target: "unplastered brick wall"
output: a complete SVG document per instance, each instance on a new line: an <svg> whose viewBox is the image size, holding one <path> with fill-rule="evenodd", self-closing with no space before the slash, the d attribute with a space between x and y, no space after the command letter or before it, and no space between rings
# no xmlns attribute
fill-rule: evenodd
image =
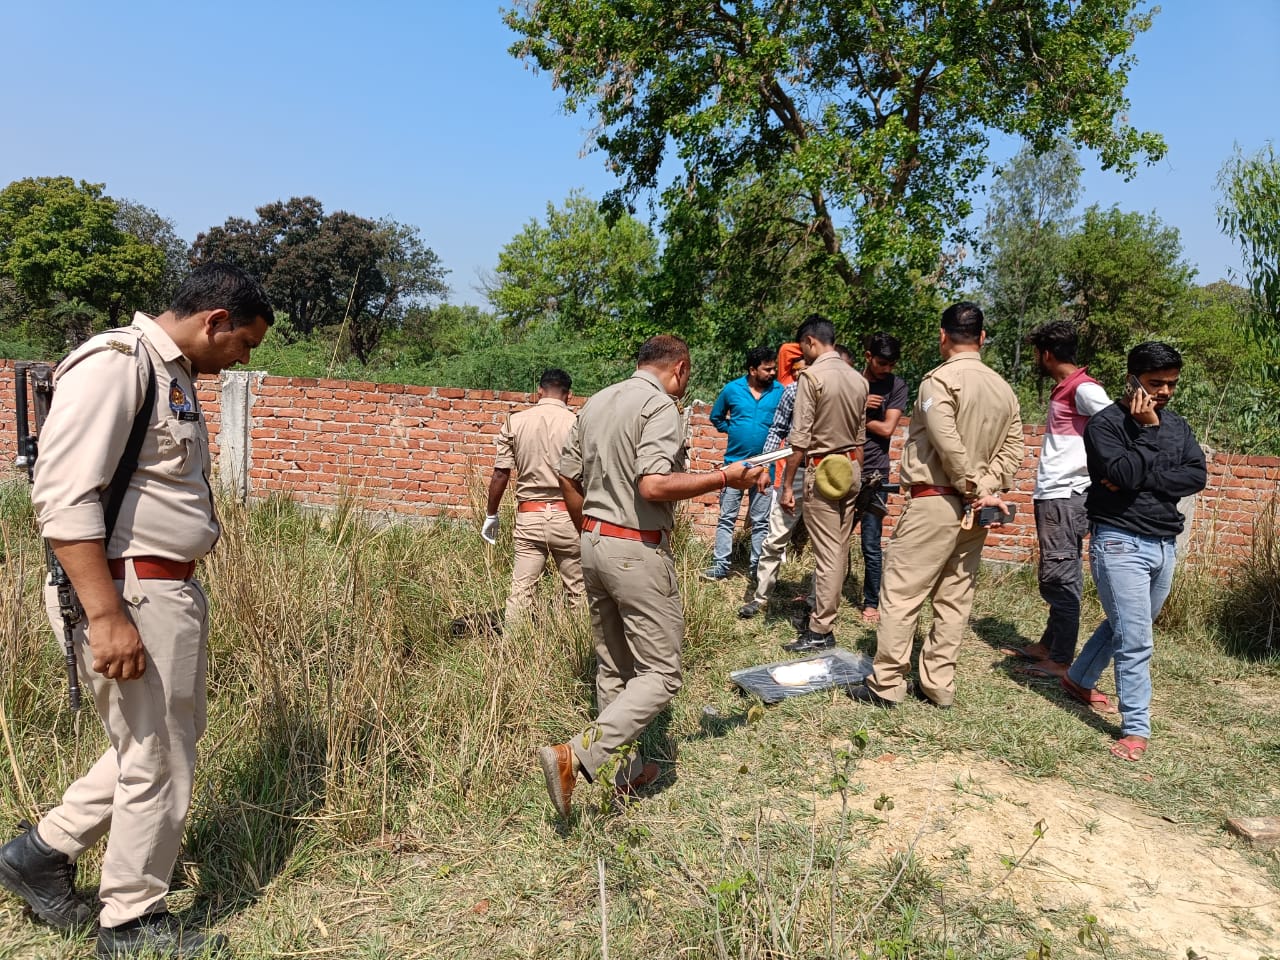
<svg viewBox="0 0 1280 960"><path fill-rule="evenodd" d="M493 465L494 440L506 416L530 404L529 394L282 377L239 372L204 381L199 395L209 426L221 484L233 492L253 499L282 494L316 507L330 507L348 499L368 512L392 518L449 517L477 522L482 512L484 491ZM1280 458L1248 457L1209 452L1209 487L1194 503L1187 557L1217 568L1248 556L1256 519L1267 509L1280 483ZM1035 558L1034 518L1030 499L1043 428L1026 427L1027 452L1009 499L1018 504L1018 517L1006 530L991 533L984 555L993 560L1027 563ZM691 470L708 470L720 465L725 439L709 424L707 404L695 404L692 419ZM12 361L0 361L0 377L7 386L0 395L0 450L11 464L16 453ZM718 497L708 494L683 507L698 534L710 540L718 514ZM885 536L901 510L902 497L893 496ZM906 432L905 420L891 443L896 463Z"/></svg>

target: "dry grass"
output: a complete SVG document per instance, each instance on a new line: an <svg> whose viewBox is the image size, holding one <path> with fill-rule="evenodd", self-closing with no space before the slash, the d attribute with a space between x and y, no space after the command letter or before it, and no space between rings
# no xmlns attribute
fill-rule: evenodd
<svg viewBox="0 0 1280 960"><path fill-rule="evenodd" d="M1020 774L1082 785L1164 812L1190 829L1215 829L1226 813L1274 813L1280 797L1255 787L1280 775L1280 744L1272 725L1280 680L1274 666L1228 658L1192 616L1167 629L1157 660L1156 746L1141 772L1100 760L1107 731L993 665L992 643L1039 632L1034 578L1016 570L985 578L962 666L961 708L947 715L913 704L891 713L868 711L835 694L791 700L749 723L746 704L724 682L730 669L776 658L786 619L737 620L733 615L746 580L704 585L705 550L682 535L676 545L687 617L686 688L641 744L666 770L660 791L619 811L587 794L569 825L551 817L531 753L581 728L590 711L591 646L587 624L563 608L552 577L543 582L537 629L459 639L449 629L458 615L501 607L509 575L509 542L486 550L471 525L385 526L365 522L354 500L330 515L306 513L284 500L246 508L223 503L224 539L200 571L213 606L209 732L203 745L196 801L177 878L177 904L205 912L238 940L240 957L601 957L600 868L603 864L609 957L1020 957L1045 945L1056 956L1144 956L1123 930L1089 927L1083 907L1044 919L1017 909L1006 889L967 881L964 863L923 862L907 847L890 856L869 853L886 815L856 809L850 799L894 790L878 781L866 758L890 753L918 758L971 755L1002 762ZM90 714L77 729L64 710L58 654L37 598L41 561L23 489L0 486L0 657L0 822L39 813L103 746ZM85 956L87 948L30 927L5 898L0 901L0 958ZM847 613L839 628L842 643L869 647L871 636ZM806 569L787 565L778 596L799 587Z"/></svg>

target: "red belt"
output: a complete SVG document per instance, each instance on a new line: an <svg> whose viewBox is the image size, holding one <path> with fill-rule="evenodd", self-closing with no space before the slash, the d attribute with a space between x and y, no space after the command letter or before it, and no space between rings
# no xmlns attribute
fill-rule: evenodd
<svg viewBox="0 0 1280 960"><path fill-rule="evenodd" d="M818 455L809 459L809 464L815 466L828 456L845 456L851 459L856 459L857 450L851 450L838 453L834 453L825 455Z"/></svg>
<svg viewBox="0 0 1280 960"><path fill-rule="evenodd" d="M590 517L583 518L582 529L588 532L597 532L602 536L638 541L648 544L658 544L662 542L663 530L641 530L616 525Z"/></svg>
<svg viewBox="0 0 1280 960"><path fill-rule="evenodd" d="M518 503L517 509L519 513L540 512L567 512L567 504L562 500L556 500L554 501L522 501Z"/></svg>
<svg viewBox="0 0 1280 960"><path fill-rule="evenodd" d="M132 557L137 579L168 580L189 580L193 576L196 565L194 561L179 561L157 557ZM108 566L113 579L124 580L126 573L126 558L108 560Z"/></svg>
<svg viewBox="0 0 1280 960"><path fill-rule="evenodd" d="M932 496L952 496L961 497L960 492L955 487L927 484L915 484L910 486L910 496L913 498Z"/></svg>

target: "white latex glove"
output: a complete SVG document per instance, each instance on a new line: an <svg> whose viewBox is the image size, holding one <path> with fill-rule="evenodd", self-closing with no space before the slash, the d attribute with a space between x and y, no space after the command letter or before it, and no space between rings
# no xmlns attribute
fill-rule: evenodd
<svg viewBox="0 0 1280 960"><path fill-rule="evenodd" d="M485 520L481 527L480 534L483 540L490 544L496 544L499 528L499 515L487 515Z"/></svg>

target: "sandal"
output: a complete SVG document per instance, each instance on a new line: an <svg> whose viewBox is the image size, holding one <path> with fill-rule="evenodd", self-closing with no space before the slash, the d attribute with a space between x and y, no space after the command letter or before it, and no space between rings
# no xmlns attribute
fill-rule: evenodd
<svg viewBox="0 0 1280 960"><path fill-rule="evenodd" d="M1136 736L1125 736L1113 743L1109 749L1112 756L1125 761L1134 762L1140 761L1148 748L1148 741L1144 738Z"/></svg>
<svg viewBox="0 0 1280 960"><path fill-rule="evenodd" d="M1013 645L1000 645L997 651L1007 656L1012 657L1031 662L1038 662L1041 658L1029 653L1025 647Z"/></svg>
<svg viewBox="0 0 1280 960"><path fill-rule="evenodd" d="M1096 712L1111 714L1118 713L1118 709L1114 706L1106 695L1095 689L1088 689L1081 686L1071 679L1069 675L1064 675L1059 681L1060 688L1075 700L1083 704Z"/></svg>

